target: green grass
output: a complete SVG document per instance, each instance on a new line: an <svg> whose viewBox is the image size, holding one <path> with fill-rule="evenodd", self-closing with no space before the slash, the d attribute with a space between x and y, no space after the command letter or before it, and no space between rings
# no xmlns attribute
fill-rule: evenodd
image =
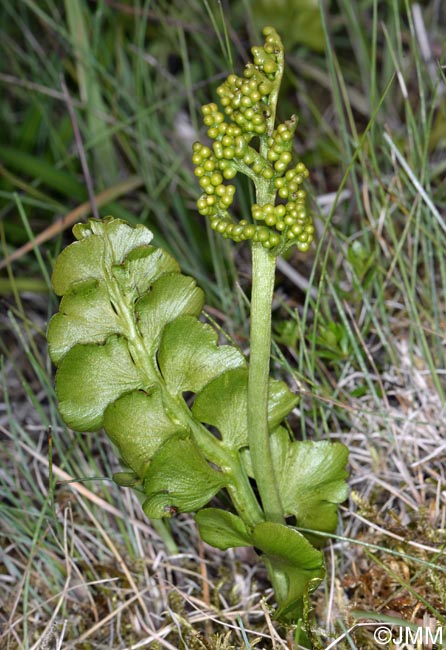
<svg viewBox="0 0 446 650"><path fill-rule="evenodd" d="M415 623L425 616L446 624L444 464L446 277L446 121L443 35L446 17L440 2L420 6L394 0L341 1L312 18L311 48L289 20L287 70L279 116L299 115L296 150L311 171L310 191L319 241L306 256L295 252L282 261L276 285L273 367L302 397L291 422L297 437L340 439L350 447L352 499L343 507L339 530L327 552L328 580L313 597L315 646L374 648L373 627L351 629L356 623L403 620ZM23 0L0 7L0 82L2 89L0 159L0 249L4 258L89 199L78 150L83 147L95 195L111 190L100 212L147 224L155 233L156 243L166 247L206 291L208 313L248 352L249 250L217 240L193 207L199 191L190 160L190 143L204 135L199 110L231 68L240 69L263 24L264 2L213 2L65 2ZM1 557L0 647L11 648L277 648L298 647L293 633L270 620L268 582L251 554L220 553L200 545L192 518L181 516L168 527L145 521L135 495L114 485L109 478L119 463L102 434L80 434L67 430L59 417L44 337L46 325L57 304L48 287L52 264L60 248L72 239L62 225L54 236L0 272L0 340L1 368L0 435ZM82 141L76 141L60 80L65 79ZM251 199L247 183L237 186L238 212L243 213ZM128 188L121 182L136 175L142 180ZM277 8L276 23L288 23Z"/></svg>

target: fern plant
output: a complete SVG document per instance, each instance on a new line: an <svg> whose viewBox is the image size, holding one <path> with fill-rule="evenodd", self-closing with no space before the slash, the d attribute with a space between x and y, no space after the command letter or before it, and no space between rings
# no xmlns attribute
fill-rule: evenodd
<svg viewBox="0 0 446 650"><path fill-rule="evenodd" d="M143 226L132 227L117 219L94 220L74 226L75 241L58 256L53 273L54 291L62 297L59 312L52 318L48 331L49 352L57 368L56 387L62 416L68 426L83 432L104 429L118 451L124 469L113 477L120 485L133 487L143 495L142 508L149 518L170 517L178 513L194 513L202 540L220 549L254 545L265 564L277 598L277 617L289 621L301 617L303 600L324 576L324 563L317 532L332 533L337 525L337 504L346 499L346 448L340 443L295 440L284 421L299 400L283 382L270 377L271 313L276 257L295 244L304 252L309 248L314 232L301 185L309 173L301 162L290 167L296 117L276 126L275 112L283 69L283 47L274 29L266 27L264 47L253 47L253 62L246 66L243 78L231 74L218 91L224 113L213 103L202 108L212 148L197 142L193 148L193 160L203 193L197 203L199 212L209 220L212 229L237 242L250 240L252 253L250 363L234 345L219 345L217 332L201 318L205 296L193 279L182 274L176 261L164 250L151 246L152 234ZM255 185L256 201L249 218L236 222L229 212L235 189L229 182L238 173L246 174ZM232 511L206 506L223 489L230 495Z"/></svg>

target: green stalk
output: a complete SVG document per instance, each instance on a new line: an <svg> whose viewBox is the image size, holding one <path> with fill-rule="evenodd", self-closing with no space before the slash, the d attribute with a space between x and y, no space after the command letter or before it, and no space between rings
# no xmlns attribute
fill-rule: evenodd
<svg viewBox="0 0 446 650"><path fill-rule="evenodd" d="M174 412L181 415L183 422L192 432L197 445L206 457L220 467L228 478L227 490L238 513L248 527L252 528L257 524L264 520L264 516L251 487L249 480L238 453L231 453L222 447L220 443L201 423L196 420L183 400L178 401L171 397L163 386L163 397L172 407L177 406Z"/></svg>
<svg viewBox="0 0 446 650"><path fill-rule="evenodd" d="M284 519L272 460L267 410L270 368L271 332L271 312L275 274L276 259L259 243L252 243L252 281L250 347L250 358L248 384L248 421L249 445L255 479L267 520L283 523Z"/></svg>
<svg viewBox="0 0 446 650"><path fill-rule="evenodd" d="M249 445L255 479L267 520L285 524L272 458L268 417L268 402L271 343L271 316L276 264L276 258L272 255L258 242L252 242L252 283L250 325L250 356L248 386L248 427ZM260 155L267 160L268 149L267 138L271 135L274 129L277 102L283 72L284 62L283 53L278 53L278 70L276 77L275 86L270 96L266 136L260 138ZM270 181L259 177L256 182L256 198L258 205L275 204L276 191Z"/></svg>
<svg viewBox="0 0 446 650"><path fill-rule="evenodd" d="M231 474L232 480L227 489L236 510L247 526L252 529L259 523L266 519L252 489L245 467L237 451L232 454Z"/></svg>

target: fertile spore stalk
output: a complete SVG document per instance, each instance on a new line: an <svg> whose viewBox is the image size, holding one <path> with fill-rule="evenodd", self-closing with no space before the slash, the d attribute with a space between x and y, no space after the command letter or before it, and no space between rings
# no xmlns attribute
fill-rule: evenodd
<svg viewBox="0 0 446 650"><path fill-rule="evenodd" d="M297 121L295 116L275 128L276 107L284 68L283 42L273 28L267 26L264 30L266 41L263 47L252 47L253 62L246 65L243 79L233 74L216 90L229 122L227 122L215 103L202 106L204 124L209 127L207 133L213 141L212 149L198 142L194 144L192 161L196 165L195 173L204 192L197 202L200 213L208 218L212 229L236 242L247 240L252 241L252 272L250 358L248 389L248 419L249 441L254 474L267 520L284 522L272 459L267 411L271 340L271 313L277 256L287 248L296 244L301 251L307 251L313 238L314 228L305 206L305 192L299 187L310 174L302 162L289 169L292 158L291 152ZM238 171L246 175L254 182L257 202L252 206L250 223L244 218L237 224L227 212L234 198L235 186L222 182L233 178ZM257 137L259 141L258 151L248 144ZM282 201L276 204L277 194Z"/></svg>
<svg viewBox="0 0 446 650"><path fill-rule="evenodd" d="M197 142L193 148L193 160L203 193L197 201L199 212L209 220L212 229L235 242L250 241L252 254L251 333L249 366L239 348L218 344L218 332L200 319L205 297L193 279L182 274L178 264L168 253L151 245L152 233L142 225L134 227L112 217L74 226L76 241L59 254L53 272L53 288L62 298L59 312L52 318L48 330L49 354L57 367L56 387L61 415L68 426L83 432L103 429L115 446L124 470L114 475L115 482L138 491L145 514L151 518L168 518L180 513L193 513L203 540L220 549L254 545L263 560L275 592L278 618L294 622L302 618L305 600L325 574L320 533L333 533L337 524L337 505L347 497L346 448L338 442L293 440L283 422L299 400L284 383L270 377L271 309L277 256L291 246L308 251L314 232L301 185L309 173L301 162L290 168L296 117L275 126L276 107L283 68L283 47L273 28L265 28L265 46L252 48L254 61L246 66L243 79L232 73L217 91L226 117L213 102L202 108L212 148ZM253 181L257 197L249 219L236 220L228 213L236 190L229 182L239 172ZM223 489L233 503L230 511L206 506Z"/></svg>

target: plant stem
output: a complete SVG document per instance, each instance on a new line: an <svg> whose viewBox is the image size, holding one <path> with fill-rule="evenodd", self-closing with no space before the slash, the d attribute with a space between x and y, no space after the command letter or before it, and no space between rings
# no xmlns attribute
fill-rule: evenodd
<svg viewBox="0 0 446 650"><path fill-rule="evenodd" d="M276 263L276 258L272 255L258 242L252 242L252 280L250 334L250 356L248 386L248 429L249 445L255 479L267 520L285 524L283 512L272 459L268 418L268 401L271 343L271 315ZM267 120L267 135L260 138L260 155L267 161L268 144L267 139L274 131L277 101L283 72L284 63L283 50L278 55L278 69L273 90L269 100L269 116ZM275 204L276 192L272 183L264 178L258 178L256 183L256 198L258 205Z"/></svg>
<svg viewBox="0 0 446 650"><path fill-rule="evenodd" d="M238 453L231 453L222 447L219 441L201 423L196 420L183 400L180 408L176 409L176 414L182 413L185 423L192 432L196 443L207 459L219 466L228 478L227 490L238 513L248 527L252 528L257 524L264 520L264 516L251 487L249 480ZM163 388L167 400L172 400L172 406L175 401Z"/></svg>
<svg viewBox="0 0 446 650"><path fill-rule="evenodd" d="M267 520L283 523L284 521L279 493L277 487L271 452L267 409L268 401L270 366L271 334L271 313L275 273L276 259L259 243L252 243L252 285L251 306L250 357L248 387L248 421L249 445L255 478Z"/></svg>

